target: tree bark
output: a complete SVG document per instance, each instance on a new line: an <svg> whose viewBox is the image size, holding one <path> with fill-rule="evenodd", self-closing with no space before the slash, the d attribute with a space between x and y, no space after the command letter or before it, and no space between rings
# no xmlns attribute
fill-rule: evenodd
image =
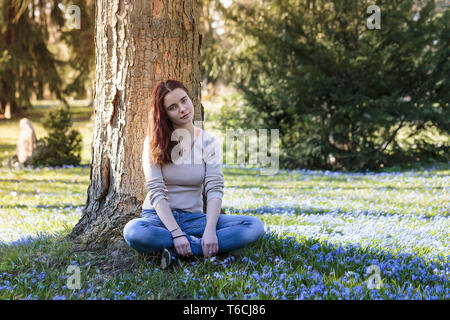
<svg viewBox="0 0 450 320"><path fill-rule="evenodd" d="M81 241L90 248L105 248L119 240L123 240L122 232L125 224L134 217L140 216L143 201L146 195L141 158L143 142L145 137L152 89L158 81L171 78L182 81L191 94L195 109L195 121L203 121L201 98L200 51L201 41L197 26L198 21L197 0L137 0L133 1L117 0L97 0L95 20L96 75L94 97L95 119L90 170L90 184L87 191L87 200L80 220L72 231L71 238Z"/></svg>

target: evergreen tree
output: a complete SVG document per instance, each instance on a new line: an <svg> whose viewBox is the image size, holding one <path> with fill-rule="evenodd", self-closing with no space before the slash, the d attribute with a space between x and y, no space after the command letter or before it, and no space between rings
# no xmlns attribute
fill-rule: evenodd
<svg viewBox="0 0 450 320"><path fill-rule="evenodd" d="M9 105L12 114L26 110L31 107L31 96L34 91L41 98L44 87L48 86L49 91L55 94L56 98L67 104L66 97L70 94L75 93L79 95L85 93L85 86L89 76L89 71L94 64L93 31L93 1L79 0L74 1L70 0L56 2L45 0L5 0L0 3L0 114L4 113ZM67 18L63 10L73 4L80 8L81 18L81 29L67 28ZM71 53L67 61L58 58L49 50L50 38L56 42L60 40L64 41ZM67 76L68 68L77 72L72 81Z"/></svg>
<svg viewBox="0 0 450 320"><path fill-rule="evenodd" d="M41 166L50 166L79 165L81 161L82 137L79 131L72 128L73 121L72 120L71 114L65 107L60 107L57 109L49 112L44 119L43 126L47 133L46 137L37 141L37 147L32 157L26 165L30 164L36 167Z"/></svg>
<svg viewBox="0 0 450 320"><path fill-rule="evenodd" d="M233 50L222 51L216 59L226 60L215 69L215 74L229 74L229 80L242 92L246 101L263 120L265 127L280 128L281 150L280 163L286 167L306 167L324 169L378 169L381 165L407 164L416 160L435 159L449 161L449 144L436 145L423 133L431 127L437 129L439 133L448 135L450 130L449 39L449 10L436 13L434 1L430 1L420 8L412 1L381 0L376 3L381 11L380 29L369 29L366 23L371 14L365 12L374 1L362 0L291 0L255 1L239 0L225 10L217 0L217 6L230 26L225 36L235 44ZM409 129L409 144L398 138L399 131Z"/></svg>

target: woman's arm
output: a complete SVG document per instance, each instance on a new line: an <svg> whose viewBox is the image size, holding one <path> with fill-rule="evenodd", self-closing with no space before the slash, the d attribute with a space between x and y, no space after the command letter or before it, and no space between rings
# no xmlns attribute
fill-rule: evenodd
<svg viewBox="0 0 450 320"><path fill-rule="evenodd" d="M172 237L176 237L176 236L184 234L177 223L174 217L171 209L167 200L163 199L156 204L155 209L159 217L163 223L169 231L178 228L178 229L172 232ZM174 246L178 254L182 256L191 256L192 253L189 241L186 237L180 237L173 240Z"/></svg>
<svg viewBox="0 0 450 320"><path fill-rule="evenodd" d="M217 222L219 218L222 204L222 199L218 198L214 198L207 202L207 208L206 217L207 221L205 231L207 230L216 231Z"/></svg>
<svg viewBox="0 0 450 320"><path fill-rule="evenodd" d="M208 257L217 253L219 249L218 246L218 241L216 231L217 222L220 216L222 202L224 183L224 179L222 169L221 153L217 142L214 137L207 148L205 160L205 191L207 204L206 207L206 221L207 219L205 230L202 239L202 247L204 255Z"/></svg>
<svg viewBox="0 0 450 320"><path fill-rule="evenodd" d="M172 236L174 237L183 234L183 232L180 228L174 217L171 209L167 200L163 199L162 200L158 202L155 208L156 211L158 216L164 225L169 231L178 228L178 229L172 232Z"/></svg>
<svg viewBox="0 0 450 320"><path fill-rule="evenodd" d="M205 257L209 257L216 254L219 250L218 244L218 240L216 232L216 228L217 224L220 214L222 200L219 198L213 198L207 202L207 209L206 218L207 222L202 238L202 247L203 253Z"/></svg>
<svg viewBox="0 0 450 320"><path fill-rule="evenodd" d="M207 224L206 226L208 230L212 228L215 232L216 225L221 211L224 183L224 179L222 169L222 164L218 162L216 154L217 150L208 148L210 150L207 157L208 162L205 161L205 178L204 182L205 192L207 204L206 208ZM213 142L214 144L217 142Z"/></svg>
<svg viewBox="0 0 450 320"><path fill-rule="evenodd" d="M149 194L150 203L154 209L156 205L162 198L168 200L167 196L165 192L165 184L160 164L152 164L150 160L150 153L149 149L148 136L147 136L144 141L143 151L142 156L142 162L145 179L145 188Z"/></svg>

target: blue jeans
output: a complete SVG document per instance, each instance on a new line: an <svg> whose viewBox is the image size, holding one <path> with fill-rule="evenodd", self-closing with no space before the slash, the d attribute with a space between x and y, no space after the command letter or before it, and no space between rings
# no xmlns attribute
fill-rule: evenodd
<svg viewBox="0 0 450 320"><path fill-rule="evenodd" d="M129 246L141 253L154 253L166 248L176 255L171 234L161 221L155 210L142 210L142 217L133 219L126 224L123 231L123 235ZM228 215L220 214L216 228L216 232L218 240L219 253L226 252L244 247L258 240L264 233L264 228L263 224L259 218L251 216ZM185 211L177 209L172 209L174 217L181 229L187 236L187 238L190 243L192 253L196 256L203 255L201 240L206 224L206 214L201 212L195 213Z"/></svg>

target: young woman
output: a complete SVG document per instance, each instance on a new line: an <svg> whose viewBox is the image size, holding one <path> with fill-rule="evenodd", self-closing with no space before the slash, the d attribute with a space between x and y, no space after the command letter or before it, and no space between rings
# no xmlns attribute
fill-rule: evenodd
<svg viewBox="0 0 450 320"><path fill-rule="evenodd" d="M126 242L137 251L144 253L162 252L161 267L165 268L177 257L201 256L210 257L218 253L231 251L253 243L263 235L264 229L262 222L257 217L220 214L222 202L224 183L220 156L221 150L216 138L206 131L193 125L194 108L187 89L181 82L174 80L158 82L152 93L147 134L144 142L142 158L145 177L145 187L148 192L143 204L142 217L131 220L126 225L123 232ZM206 194L206 213L203 212L203 200L202 196L203 186Z"/></svg>

